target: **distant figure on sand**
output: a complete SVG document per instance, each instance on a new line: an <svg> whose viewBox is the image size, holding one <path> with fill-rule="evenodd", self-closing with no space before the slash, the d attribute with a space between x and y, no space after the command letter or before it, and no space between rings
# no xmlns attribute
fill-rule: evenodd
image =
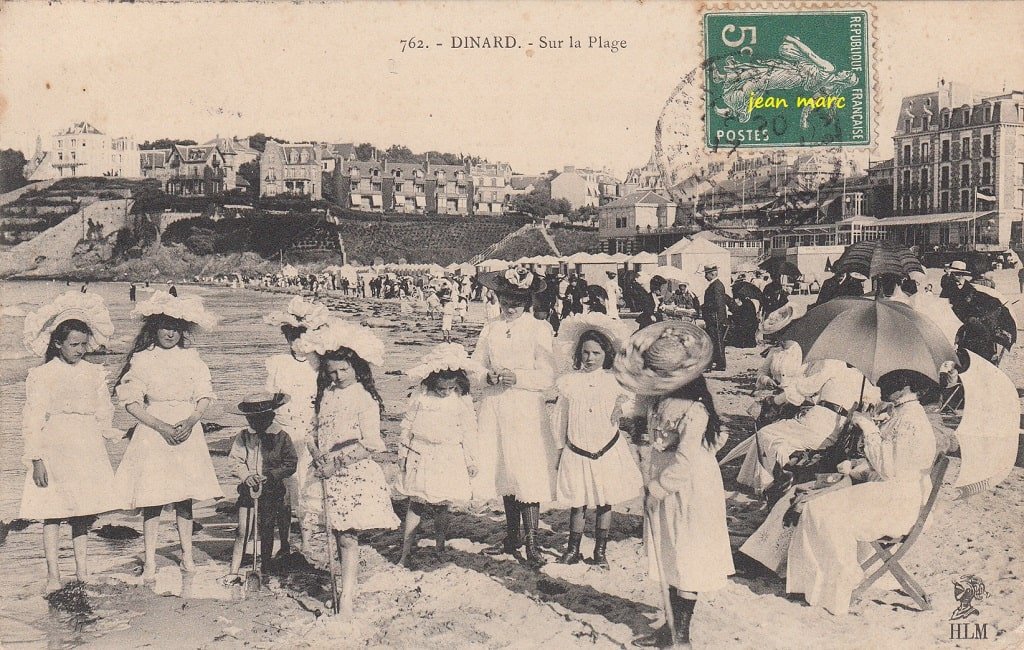
<svg viewBox="0 0 1024 650"><path fill-rule="evenodd" d="M137 288L135 284L131 283L129 290L129 298L130 302L136 302L137 292Z"/></svg>

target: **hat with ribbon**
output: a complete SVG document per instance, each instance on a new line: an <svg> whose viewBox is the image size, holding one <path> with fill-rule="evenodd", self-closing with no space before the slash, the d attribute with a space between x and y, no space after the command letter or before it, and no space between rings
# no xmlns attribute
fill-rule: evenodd
<svg viewBox="0 0 1024 650"><path fill-rule="evenodd" d="M361 358L369 363L380 366L384 363L384 343L367 327L332 316L327 319L325 323L316 329L305 333L295 341L295 351L301 354L314 354L321 356L342 348L350 349Z"/></svg>
<svg viewBox="0 0 1024 650"><path fill-rule="evenodd" d="M288 304L285 311L274 311L264 317L264 323L278 327L288 325L294 327L304 327L308 331L325 324L330 315L328 308L320 303L306 301L300 296L295 296Z"/></svg>
<svg viewBox="0 0 1024 650"><path fill-rule="evenodd" d="M540 276L521 266L497 271L478 273L477 280L479 284L494 291L499 294L514 295L525 297L535 293L543 292L546 287L546 282Z"/></svg>
<svg viewBox="0 0 1024 650"><path fill-rule="evenodd" d="M290 395L283 393L272 393L264 391L247 394L232 412L237 414L246 415L250 415L274 411L290 401Z"/></svg>
<svg viewBox="0 0 1024 650"><path fill-rule="evenodd" d="M419 364L407 370L405 374L420 381L424 380L434 372L463 370L468 374L479 377L487 374L487 369L481 364L471 358L463 345L454 343L442 343L431 349L421 360Z"/></svg>
<svg viewBox="0 0 1024 650"><path fill-rule="evenodd" d="M59 296L51 302L26 315L23 326L23 341L27 348L39 356L45 356L52 332L63 322L74 318L87 324L92 333L87 342L87 349L91 351L108 342L114 328L103 299L100 295L92 293L82 293L78 291L69 291Z"/></svg>
<svg viewBox="0 0 1024 650"><path fill-rule="evenodd" d="M961 260L955 260L950 263L948 267L951 274L960 275L971 275L971 272L969 271L965 262Z"/></svg>
<svg viewBox="0 0 1024 650"><path fill-rule="evenodd" d="M793 303L787 303L787 304L768 314L765 318L760 327L763 334L767 336L773 335L783 329L793 321L801 317L806 311L805 307L801 308Z"/></svg>
<svg viewBox="0 0 1024 650"><path fill-rule="evenodd" d="M178 297L162 291L153 293L149 299L138 304L132 313L137 316L145 318L157 315L162 315L191 323L205 330L209 330L216 326L218 320L216 316L205 310L202 300L197 296Z"/></svg>
<svg viewBox="0 0 1024 650"><path fill-rule="evenodd" d="M649 326L634 333L617 356L614 365L616 378L623 387L638 394L656 396L670 393L697 379L711 362L713 350L711 338L703 329L692 323L677 321L665 321Z"/></svg>

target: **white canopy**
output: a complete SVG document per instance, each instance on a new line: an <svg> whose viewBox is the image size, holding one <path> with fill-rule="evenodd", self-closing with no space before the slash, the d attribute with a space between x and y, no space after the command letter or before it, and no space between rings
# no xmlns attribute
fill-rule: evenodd
<svg viewBox="0 0 1024 650"><path fill-rule="evenodd" d="M508 268L511 264L508 260L489 259L481 262L476 265L476 269L481 269L487 271L499 270Z"/></svg>
<svg viewBox="0 0 1024 650"><path fill-rule="evenodd" d="M625 260L631 263L650 264L658 262L658 257L656 254L648 252L641 252Z"/></svg>

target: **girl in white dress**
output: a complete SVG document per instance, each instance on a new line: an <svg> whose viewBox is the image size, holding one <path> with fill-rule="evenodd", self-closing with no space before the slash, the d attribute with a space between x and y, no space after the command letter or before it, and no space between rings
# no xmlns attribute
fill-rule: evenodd
<svg viewBox="0 0 1024 650"><path fill-rule="evenodd" d="M310 548L310 535L303 507L303 494L307 484L311 458L307 442L311 440L314 417L314 402L317 391L317 368L315 355L304 355L296 350L296 342L301 335L326 323L330 313L324 305L305 301L297 295L283 312L273 312L264 319L267 323L279 327L290 349L288 354L275 355L266 360L267 378L265 387L268 392L288 394L291 399L277 410L276 421L289 436L298 457L297 471L286 482L288 500L280 515L279 525L281 540L280 556L287 556L290 551L288 535L293 514L297 517L300 527L302 551L308 553Z"/></svg>
<svg viewBox="0 0 1024 650"><path fill-rule="evenodd" d="M306 492L306 513L323 511L339 552L341 571L340 594L334 594L340 612L349 616L353 612L359 557L358 532L369 529L396 528L400 522L392 507L389 491L382 468L371 458L371 452L387 451L380 432L380 419L383 409L383 403L376 389L369 363L383 365L383 343L365 327L332 318L327 324L302 336L296 344L297 351L304 354L317 354L319 366L315 410L314 474L319 481L310 482ZM331 542L328 534L328 553Z"/></svg>
<svg viewBox="0 0 1024 650"><path fill-rule="evenodd" d="M606 552L613 505L637 498L641 494L643 482L639 468L629 448L627 439L620 434L618 427L623 408L632 397L617 381L611 369L622 334L621 321L602 314L593 313L571 317L562 322L557 341L562 355L571 356L574 372L560 377L555 384L558 392L553 428L563 447L558 467L557 490L558 501L570 506L570 529L568 546L560 561L566 564L575 564L581 561L580 547L587 507L596 507L593 564L604 569L609 568Z"/></svg>
<svg viewBox="0 0 1024 650"><path fill-rule="evenodd" d="M671 621L651 635L633 640L638 647L689 647L689 632L698 593L721 589L734 570L727 524L723 484L715 453L725 441L714 404L702 374L712 358L712 342L704 330L691 323L668 321L652 325L634 334L615 362L616 376L625 387L654 398L647 411L647 428L651 446L645 501L647 519L644 532L650 573L667 587Z"/></svg>
<svg viewBox="0 0 1024 650"><path fill-rule="evenodd" d="M158 292L135 308L134 313L143 317L143 324L115 384L115 391L125 408L138 422L115 476L115 485L127 500L129 509L142 509L145 553L142 576L145 583L155 580L157 543L160 513L165 505L174 504L181 551L180 567L188 573L195 570L192 552L192 502L223 498L200 421L214 397L209 369L194 348L186 347L186 341L197 328L211 329L217 320L204 309L198 297L181 298Z"/></svg>
<svg viewBox="0 0 1024 650"><path fill-rule="evenodd" d="M878 386L892 405L891 416L880 426L861 411L854 414L852 422L863 431L866 461L852 467L848 460L839 468L854 479L866 482L822 495L806 502L789 547L787 569L787 593L803 593L809 605L822 606L836 616L848 613L852 593L864 576L858 558L858 545L884 537L905 535L915 522L931 490L930 472L936 457L936 442L933 429L918 398L930 387L927 378L909 371L896 371L879 378Z"/></svg>
<svg viewBox="0 0 1024 650"><path fill-rule="evenodd" d="M60 521L67 519L71 527L77 579L85 582L89 576L87 561L87 533L96 515L121 508L121 501L112 489L114 475L104 443L104 439L119 438L121 433L111 428L113 409L103 366L83 361L85 353L106 342L113 328L102 299L99 295L70 292L25 318L25 340L28 347L45 358L44 365L31 369L26 380L26 398L23 415L24 461L28 467L21 505L21 518L43 520L43 543L47 569L46 592L61 588L58 558Z"/></svg>
<svg viewBox="0 0 1024 650"><path fill-rule="evenodd" d="M479 419L480 470L474 488L479 499L495 494L502 495L506 519L506 537L501 543L484 550L489 555L509 554L518 558L518 549L525 544L527 563L536 569L545 563L536 542L540 502L554 502L558 452L555 438L551 431L545 404L545 392L552 388L554 380L553 332L549 323L537 319L526 310L532 294L543 291L545 282L527 269L514 268L504 272L481 273L478 282L497 293L502 311L502 318L485 324L472 357L487 369L487 383L481 399ZM520 517L523 533L520 540Z"/></svg>
<svg viewBox="0 0 1024 650"><path fill-rule="evenodd" d="M430 514L433 520L437 558L443 560L449 519L449 504L454 501L469 502L472 498L471 480L477 472L474 448L477 436L476 413L472 402L468 372L483 374L485 370L470 359L461 344L443 344L434 348L418 365L406 373L423 380L410 399L401 428L399 456L402 470L398 491L409 497L404 525L402 553L398 563L411 569L416 530L423 516Z"/></svg>

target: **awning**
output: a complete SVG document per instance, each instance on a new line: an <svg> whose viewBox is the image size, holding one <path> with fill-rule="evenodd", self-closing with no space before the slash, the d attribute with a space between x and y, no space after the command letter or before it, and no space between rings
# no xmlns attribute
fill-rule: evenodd
<svg viewBox="0 0 1024 650"><path fill-rule="evenodd" d="M967 213L961 212L903 216L880 219L869 224L873 226L897 226L924 225L944 223L966 222L978 219L990 217L996 215L996 210L991 212L975 213Z"/></svg>
<svg viewBox="0 0 1024 650"><path fill-rule="evenodd" d="M357 193L350 193L350 200L353 205L357 205L362 203L362 198L361 194Z"/></svg>
<svg viewBox="0 0 1024 650"><path fill-rule="evenodd" d="M427 197L418 195L415 198L415 202L418 207L422 207L425 206L425 198Z"/></svg>
<svg viewBox="0 0 1024 650"><path fill-rule="evenodd" d="M374 207L378 207L382 206L382 196L378 194L372 194L371 197L371 205Z"/></svg>

